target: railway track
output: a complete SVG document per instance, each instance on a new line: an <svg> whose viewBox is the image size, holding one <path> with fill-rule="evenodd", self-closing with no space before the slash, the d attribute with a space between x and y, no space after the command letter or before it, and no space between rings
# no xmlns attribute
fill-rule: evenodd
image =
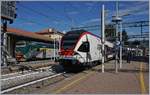
<svg viewBox="0 0 150 95"><path fill-rule="evenodd" d="M30 72L23 74L16 75L9 77L5 77L5 79L3 75L3 78L1 80L1 94L12 94L27 93L31 93L29 92L33 90L31 89L37 89L35 88L43 86L45 87L46 85L53 84L57 82L62 80L67 79L70 77L74 76L77 73L66 72L63 70L58 73L59 72L54 72L52 69L48 68L47 68L43 71L39 71L41 70L34 72Z"/></svg>
<svg viewBox="0 0 150 95"><path fill-rule="evenodd" d="M21 70L20 72L19 72L12 73L1 75L1 79L5 79L6 78L19 76L24 74L27 74L35 71L30 70L26 70L22 72L24 73L22 74ZM50 67L41 67L43 68L34 69L37 71L49 70L53 70L49 68L52 68Z"/></svg>
<svg viewBox="0 0 150 95"><path fill-rule="evenodd" d="M45 81L50 80L56 77L61 76L64 78L62 79L66 79L74 75L74 73L63 72L65 71L59 66L61 65L56 65L56 66L54 69L52 66L40 68L36 69L36 71L25 71L22 75L20 71L20 73L16 73L10 74L2 75L1 82L1 91L2 89L1 93L10 93L8 94L12 93L15 94L20 93L20 91L16 92L18 89L24 89L27 88L32 89L32 85L37 85L42 82L43 83L39 85L41 86L44 82ZM49 84L50 82L46 82L48 83L44 83L46 84ZM52 84L56 82L51 82L52 83ZM56 71L59 70L59 72ZM21 90L23 91L25 90ZM57 78L56 79L57 81Z"/></svg>
<svg viewBox="0 0 150 95"><path fill-rule="evenodd" d="M30 61L24 61L18 63L25 64L33 64L44 63L53 62L49 59L45 59L47 60L42 60Z"/></svg>
<svg viewBox="0 0 150 95"><path fill-rule="evenodd" d="M2 91L1 92L2 95L3 93L8 93L15 90L20 89L24 87L26 87L52 78L58 77L58 76L63 75L66 72L58 73L58 74L52 74L44 77L44 76L42 78L39 77L31 81L25 82L23 79L24 83L22 83L20 82L21 83L15 86L14 85L12 85L8 87L8 86L4 87L4 84L2 85ZM15 84L15 82L11 82ZM4 89L5 88L5 89Z"/></svg>
<svg viewBox="0 0 150 95"><path fill-rule="evenodd" d="M46 67L42 68L36 69L38 70L33 72L27 71L26 70L24 74L17 73L2 75L1 84L2 82L1 87L1 91L2 89L1 93L6 93L20 88L30 85L34 84L38 82L39 82L52 78L56 77L65 73L63 70L58 73L51 69L53 68L50 67Z"/></svg>
<svg viewBox="0 0 150 95"><path fill-rule="evenodd" d="M1 70L1 74L5 76L5 75L9 75L10 74L11 76L11 73L19 72L21 70L19 69L23 67L24 68L25 67L27 69L32 69L32 70L44 67L52 66L57 64L59 64L50 60L38 60L36 61L32 61L24 62L20 62L17 64L13 64L9 66L6 67L2 67Z"/></svg>

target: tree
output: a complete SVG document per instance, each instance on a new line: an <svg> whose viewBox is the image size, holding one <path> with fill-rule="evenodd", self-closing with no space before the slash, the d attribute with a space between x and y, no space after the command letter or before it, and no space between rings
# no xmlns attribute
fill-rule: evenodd
<svg viewBox="0 0 150 95"><path fill-rule="evenodd" d="M123 42L127 42L128 40L128 36L126 31L124 30L123 29L122 36L122 40Z"/></svg>
<svg viewBox="0 0 150 95"><path fill-rule="evenodd" d="M136 40L132 42L132 45L135 46L140 45L140 41Z"/></svg>
<svg viewBox="0 0 150 95"><path fill-rule="evenodd" d="M122 32L122 42L125 44L129 44L128 41L128 36L126 31L124 29ZM118 35L120 41L120 32L118 32Z"/></svg>
<svg viewBox="0 0 150 95"><path fill-rule="evenodd" d="M116 29L114 25L109 24L104 27L106 27L105 30L105 36L107 40L111 41L115 41L116 39L115 35L116 37ZM128 36L126 31L124 30L123 29L122 35L122 39L123 43L127 43L128 40ZM118 32L118 37L120 41L120 32Z"/></svg>
<svg viewBox="0 0 150 95"><path fill-rule="evenodd" d="M115 34L116 31L115 26L110 24L109 24L105 26L105 35L106 39L111 41L115 41L115 37L116 33Z"/></svg>

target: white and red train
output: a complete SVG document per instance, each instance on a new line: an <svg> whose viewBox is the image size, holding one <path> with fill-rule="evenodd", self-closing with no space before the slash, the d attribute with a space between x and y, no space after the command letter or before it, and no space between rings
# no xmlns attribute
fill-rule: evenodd
<svg viewBox="0 0 150 95"><path fill-rule="evenodd" d="M73 67L74 68L94 65L101 62L102 56L101 52L101 48L102 44L101 43L101 39L97 36L91 33L84 30L73 30L75 31L70 31L66 33L63 37L61 41L61 49L59 55L60 53L60 59L59 61L61 65L65 68L69 68ZM107 41L105 41L105 59L112 58L113 56L113 49L114 45L111 43Z"/></svg>

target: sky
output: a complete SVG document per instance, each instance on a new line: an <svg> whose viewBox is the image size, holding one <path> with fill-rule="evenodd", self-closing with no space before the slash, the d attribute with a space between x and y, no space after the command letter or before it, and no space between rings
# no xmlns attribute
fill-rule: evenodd
<svg viewBox="0 0 150 95"><path fill-rule="evenodd" d="M17 17L14 21L13 24L9 24L9 27L12 27L28 31L35 32L41 31L41 30L49 28L54 28L59 31L63 32L67 32L68 31L73 27L77 27L95 25L100 25L101 17L100 19L101 8L104 3L106 12L105 20L106 18L106 23L111 23L112 17L115 13L116 8L115 6L116 2L114 1L19 1L16 6L17 8ZM123 23L124 22L145 21L149 21L149 2L147 1L119 1L119 15L123 15L130 14L127 16L122 16ZM140 34L140 27L136 27L138 28L128 28L124 29L128 32L129 35L136 34ZM98 28L93 30L89 30L87 31L94 33L92 34L100 35L101 30L99 29L101 28ZM148 32L148 27L144 27L142 32Z"/></svg>

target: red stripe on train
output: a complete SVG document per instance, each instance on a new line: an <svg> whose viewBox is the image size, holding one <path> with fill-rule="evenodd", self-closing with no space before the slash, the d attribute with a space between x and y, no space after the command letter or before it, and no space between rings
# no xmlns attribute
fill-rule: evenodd
<svg viewBox="0 0 150 95"><path fill-rule="evenodd" d="M74 52L73 50L60 50L62 51L58 54L65 56L71 56L75 53Z"/></svg>

